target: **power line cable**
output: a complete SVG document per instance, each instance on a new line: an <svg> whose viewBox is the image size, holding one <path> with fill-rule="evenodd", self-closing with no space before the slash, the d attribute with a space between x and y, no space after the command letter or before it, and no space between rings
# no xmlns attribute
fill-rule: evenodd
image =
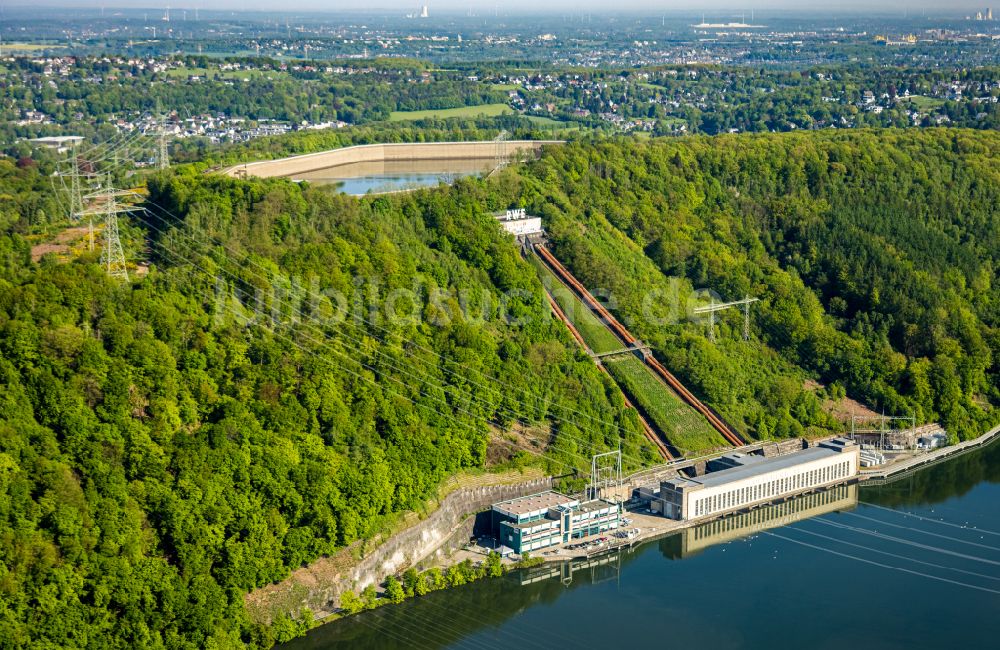
<svg viewBox="0 0 1000 650"><path fill-rule="evenodd" d="M812 531L799 527L792 527L791 530L794 530L838 543L858 548L866 551L884 555L916 563L941 569L948 570L989 580L1000 581L1000 577L984 574L980 572L971 571L925 561L901 555L887 551L839 539L835 537Z"/></svg>
<svg viewBox="0 0 1000 650"><path fill-rule="evenodd" d="M817 522L840 529L848 530L862 534L927 550L974 561L992 565L1000 566L1000 562L986 558L966 554L905 539L863 528L860 528L836 522L830 521L822 517L814 520Z"/></svg>
<svg viewBox="0 0 1000 650"><path fill-rule="evenodd" d="M165 208L152 201L147 201L148 204L156 208L181 224L185 223L182 219ZM592 442L571 436L562 431L560 434L563 438L574 440L579 443L594 450L599 448ZM496 407L490 406L491 410L504 410L516 419L520 419L520 414L507 407L503 406L501 401ZM448 360L440 354L428 348L422 346L416 345L416 347L426 350L432 354L443 360ZM603 438L603 435L599 432L595 432L577 423L573 423L579 428ZM193 240L200 239L189 233L187 234L175 228L175 232L180 236L186 236ZM475 396L470 392L465 392L465 395L470 401L475 402ZM391 333L391 331L372 322L365 320L369 324ZM219 242L215 243L228 251L235 253L232 249ZM359 345L362 343L361 339L355 338L345 334L349 338ZM641 468L644 464L641 460L628 456L634 460ZM256 263L251 260L249 261L259 268L260 268L266 273L267 269ZM149 224L148 225L162 235L166 234L161 230ZM452 384L451 387L456 392L461 391L458 385ZM391 344L377 337L374 338L387 345ZM382 351L376 352L384 357L389 358ZM571 455L577 455L567 450L560 450ZM621 431L624 430L611 423L611 426ZM201 238L204 243L211 244L212 242L205 239ZM259 276L266 281L269 281L268 276ZM301 316L306 316L299 310L294 310ZM389 366L406 373L390 363ZM238 282L241 279L228 274ZM551 406L559 406L553 402ZM309 295L317 297L314 293ZM567 422L561 418L556 419ZM405 351L399 350L405 354ZM466 366L466 369L472 370ZM487 389L483 385L482 388Z"/></svg>
<svg viewBox="0 0 1000 650"><path fill-rule="evenodd" d="M914 531L920 534L931 536L994 551L1000 552L1000 548L949 536L931 532L914 527L891 523L886 521L852 512L846 512L843 514L863 519L895 528L906 530Z"/></svg>
<svg viewBox="0 0 1000 650"><path fill-rule="evenodd" d="M595 444L587 440L573 436L564 432L560 432L559 436L572 440L592 450L596 450L599 448ZM502 402L498 402L496 406L486 404L492 410L505 412L516 419L520 419L520 414L509 407L504 406ZM456 392L460 393L471 402L477 401L476 395L468 391L463 391L460 386L453 384L450 387ZM564 423L568 422L573 424L584 431L601 436L601 432L596 432L578 423L566 420L555 415L555 419ZM288 305L304 321L308 319L302 311L295 308L289 303L277 299L278 304ZM159 210L175 219L180 219L162 207L151 201L147 201L148 204L153 206ZM342 331L341 334L359 346L363 343L362 339L354 337ZM387 365L413 378L412 374L392 364L387 362ZM148 227L152 228L162 235L166 235L167 233L147 222ZM242 279L230 273L226 272L233 280L238 282ZM178 236L185 236L193 240L197 239L192 235L188 235L178 232ZM383 352L378 349L374 352L386 358L390 358ZM387 345L391 345L383 339L375 335L374 338ZM423 348L434 354L440 358L445 359L442 355L426 348ZM641 468L643 462L633 458ZM268 280L267 276L258 275L261 279ZM255 263L254 264L266 272L266 269ZM366 323L373 324L369 320L361 319ZM383 330L392 333L387 328L379 327ZM481 397L478 405L483 406L482 398ZM485 391L489 388L480 385ZM421 377L426 380L428 376ZM437 366L428 366L431 367L439 367ZM573 453L568 451L565 453ZM310 295L315 296L315 294Z"/></svg>
<svg viewBox="0 0 1000 650"><path fill-rule="evenodd" d="M126 132L119 137L105 142L88 150L78 153L79 157L90 162L98 162L106 159L111 156L107 155L114 151L121 150L130 143L145 136L143 130L138 128L131 131Z"/></svg>
<svg viewBox="0 0 1000 650"><path fill-rule="evenodd" d="M549 408L561 409L564 411L574 413L588 419L599 423L603 426L609 426L617 431L620 437L625 430L615 423L609 423L602 421L595 417L558 403L552 402ZM475 372L489 381L496 382L497 380L476 369L471 368L456 361L448 358L429 348L414 343L415 347L426 351L437 357L446 363L451 363L460 366L463 370ZM589 433L594 434L598 437L603 437L603 433L594 431L582 425L578 422L559 417L555 418L565 423L570 423ZM185 223L183 219L151 201L149 203L155 206L175 219L181 224ZM629 454L623 455L641 468L644 464L644 461ZM486 389L486 387L479 383L469 379L467 375L463 374L458 376L463 380L481 388ZM497 405L496 409L503 409L519 418L519 414L508 408L503 406L502 402ZM382 330L391 333L391 331L371 321L362 319L371 326ZM230 248L220 241L216 241L216 244L232 252ZM593 449L597 449L596 445L588 441L583 444ZM445 367L442 370L454 375L454 372ZM683 452L694 453L690 450L680 448ZM471 399L473 399L472 394L468 393ZM314 293L309 295L316 297ZM560 433L565 437L566 433ZM254 265L260 267L259 263ZM254 263L251 259L249 263ZM457 387L454 383L452 386Z"/></svg>
<svg viewBox="0 0 1000 650"><path fill-rule="evenodd" d="M463 365L451 359L445 357L439 353L431 349L418 344L414 344L417 348L425 350L443 361L447 363L452 363L458 365L466 370L476 372L485 377L482 372ZM594 421L601 422L602 425L609 425L589 415L553 402L550 407L576 413ZM571 423L578 427L590 433L595 434L599 437L603 437L603 433L594 431L582 425L578 422L574 422L552 414L557 421L561 421L565 423ZM570 436L564 432L560 432L561 437L575 440L583 445L592 449L597 449L596 445L590 441L584 440ZM165 208L151 201L148 201L149 204L157 208L162 212L167 214L181 224L185 223L182 219ZM517 420L521 417L518 413L500 403L494 407L489 407L494 410L504 410L514 415ZM487 389L483 385L469 379L467 375L459 375L460 378L482 388ZM370 325L384 331L392 333L390 330L368 320L362 319ZM644 465L643 461L630 455L624 455L641 467ZM216 244L226 250L233 252L232 249L221 242L216 241ZM475 401L476 397L470 392L466 392L466 397L471 401ZM610 427L621 432L625 431L620 426L610 423ZM453 375L456 374L444 366L441 370ZM248 262L263 269L260 265L256 263L252 259ZM458 386L453 384L452 388L457 391L460 390ZM193 239L197 239L192 235L186 235ZM164 234L162 230L156 229L159 233ZM565 450L560 450L566 453L573 454ZM359 339L352 339L357 342ZM491 378L491 382L496 380ZM315 296L314 293L309 295ZM422 358L421 361L426 362ZM438 368L441 366L433 366Z"/></svg>
<svg viewBox="0 0 1000 650"><path fill-rule="evenodd" d="M489 376L477 369L472 368L447 357L436 351L418 343L412 342L414 348L425 351L444 362L456 365L464 371L475 373L492 383L499 383L497 379ZM551 406L583 417L618 431L620 435L627 431L614 423L608 423L588 414L579 411L553 402ZM200 239L203 243L216 245L233 254L239 253L210 235L203 237L197 237L191 233L189 228L187 233L177 233L195 240ZM469 378L467 374L459 374L445 367L440 369L463 381L488 391L488 387ZM147 198L147 203L155 207L182 226L187 224L183 219ZM371 320L366 319L358 315L359 319L370 326L394 336L398 334ZM561 417L560 421L573 424L582 430L603 437L603 433L594 431L578 422ZM267 280L268 269L245 255L247 263L260 268L263 273L262 279ZM322 300L325 296L307 291L305 292L311 299ZM639 458L629 455L624 455L641 467L645 463ZM499 388L503 389L507 387L499 384ZM515 413L508 408L508 412ZM423 359L419 360L426 363Z"/></svg>
<svg viewBox="0 0 1000 650"><path fill-rule="evenodd" d="M908 512L885 507L874 503L863 501L859 501L864 505L894 513L907 517L915 518L922 521L933 523L960 529L973 531L994 536L1000 536L1000 532L979 528L975 526L971 526L958 524L915 514L915 513Z"/></svg>
<svg viewBox="0 0 1000 650"><path fill-rule="evenodd" d="M381 390L386 390L420 407L429 409L443 418L471 429L472 425L464 423L453 416L449 416L416 401L410 397L382 385L373 379L352 371L343 366L333 366L342 369L356 377L369 382ZM359 361L345 352L331 348L327 349L360 365L378 376L380 375L405 387L410 387L398 379L386 373L380 373L376 368ZM519 446L506 439L501 440L525 451L535 454L544 459L566 467L576 473L580 472L586 474L585 470L562 462L541 454L527 447ZM281 338L299 350L329 364L329 359L322 357L300 345L290 338L282 335L273 330L268 330L270 334ZM198 265L188 258L165 246L161 241L160 246L177 259L182 259L194 267L204 272L208 277L212 277L211 273ZM443 401L443 405L463 412L476 419L480 417L470 413L459 407L452 406ZM576 456L584 460L590 460L585 457L565 450L556 449L571 456ZM231 307L222 307L237 317L244 316ZM322 343L306 335L305 339L314 344L322 345ZM431 393L424 393L426 397ZM490 422L495 425L498 423Z"/></svg>
<svg viewBox="0 0 1000 650"><path fill-rule="evenodd" d="M914 575L972 589L1000 595L1000 590L996 590L986 587L975 585L914 570L903 567L895 566L826 548L779 534L769 531L761 531L763 534L797 544L842 557L887 569L900 571Z"/></svg>

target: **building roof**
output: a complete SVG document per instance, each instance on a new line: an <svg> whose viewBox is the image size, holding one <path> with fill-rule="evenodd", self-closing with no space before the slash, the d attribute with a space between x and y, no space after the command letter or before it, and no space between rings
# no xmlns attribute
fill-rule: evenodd
<svg viewBox="0 0 1000 650"><path fill-rule="evenodd" d="M48 136L46 137L42 137L30 139L29 142L37 144L49 144L58 145L70 143L77 143L83 140L83 136Z"/></svg>
<svg viewBox="0 0 1000 650"><path fill-rule="evenodd" d="M842 452L830 447L819 446L771 458L761 458L740 466L712 472L699 477L678 479L663 482L678 487L694 487L699 485L706 488L722 485L766 474L816 460L839 456Z"/></svg>
<svg viewBox="0 0 1000 650"><path fill-rule="evenodd" d="M525 496L494 504L493 508L514 516L524 515L535 512L546 510L561 505L573 506L578 504L577 499L552 491L547 491L541 493Z"/></svg>
<svg viewBox="0 0 1000 650"><path fill-rule="evenodd" d="M548 526L557 531L560 527L560 523L558 519L543 518L541 519L534 519L530 521L524 522L505 521L500 523L501 526L506 526L523 530L529 530L546 526Z"/></svg>
<svg viewBox="0 0 1000 650"><path fill-rule="evenodd" d="M766 458L760 455L736 452L724 455L720 458L743 465L747 465L758 462L762 462L766 460Z"/></svg>
<svg viewBox="0 0 1000 650"><path fill-rule="evenodd" d="M585 502L580 504L577 510L580 512L589 512L596 511L610 507L614 507L616 504L610 501L607 501L603 499L598 499Z"/></svg>

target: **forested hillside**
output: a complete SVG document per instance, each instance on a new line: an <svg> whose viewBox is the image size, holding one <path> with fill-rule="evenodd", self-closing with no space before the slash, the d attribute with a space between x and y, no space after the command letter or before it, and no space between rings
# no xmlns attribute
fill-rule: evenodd
<svg viewBox="0 0 1000 650"><path fill-rule="evenodd" d="M502 206L473 183L444 191L362 201L281 181L247 182L191 174L151 182L152 199L187 221L133 217L130 234L145 233L155 260L150 275L124 286L108 279L93 255L70 264L30 263L26 244L9 220L0 243L0 545L0 645L27 647L231 647L244 643L269 646L269 633L248 621L242 594L288 575L289 570L379 530L393 514L418 508L444 478L460 470L527 455L520 446L555 444L549 471L559 475L588 464L590 453L623 445L633 464L655 458L616 389L576 348L548 311L535 275L485 211ZM30 168L8 174L9 205L18 205L38 180ZM534 428L515 443L489 442L490 429ZM344 295L352 315L335 319L335 301L306 299L319 292ZM388 296L413 289L420 302L412 312L399 293L393 308L408 317L389 318ZM463 315L460 302L467 299L473 308ZM502 311L500 296L512 295Z"/></svg>
<svg viewBox="0 0 1000 650"><path fill-rule="evenodd" d="M625 141L551 148L524 174L526 204L545 216L558 253L589 286L610 291L623 318L712 404L753 437L796 434L811 426L830 427L829 419L803 381L809 376L828 384L833 395L847 392L888 415L915 415L920 422L940 420L953 435L966 439L998 420L1000 399L1000 293L996 260L1000 238L1000 133L925 129L918 132L834 132L658 140L647 144ZM713 289L724 301L757 295L763 302L754 306L752 342L738 341L742 313L724 315L720 343L707 342L705 325L688 322L689 296L697 288ZM679 324L666 323L672 292L679 294Z"/></svg>
<svg viewBox="0 0 1000 650"><path fill-rule="evenodd" d="M275 633L251 623L242 603L245 592L286 576L291 569L379 531L399 513L419 507L448 475L492 465L544 462L555 475L588 466L589 454L621 445L630 468L656 459L619 393L550 316L538 276L489 213L519 205L544 216L555 253L592 289L610 292L613 310L698 394L749 437L764 439L840 430L822 401L848 393L881 411L941 421L954 436L969 437L998 420L1000 331L996 254L1000 247L1000 134L929 129L904 132L811 133L670 140L578 142L546 150L541 159L483 179L460 179L453 187L358 199L282 180L234 180L182 169L150 179L150 214L130 216L124 234L129 260L151 257L151 271L122 285L106 277L94 252L62 265L51 256L33 264L25 234L47 226L55 210L47 179L32 166L0 165L0 646L189 648L268 646ZM724 300L757 295L748 342L741 341L742 314L722 315L716 344L687 315L694 288L711 288ZM549 446L543 462L523 451Z"/></svg>

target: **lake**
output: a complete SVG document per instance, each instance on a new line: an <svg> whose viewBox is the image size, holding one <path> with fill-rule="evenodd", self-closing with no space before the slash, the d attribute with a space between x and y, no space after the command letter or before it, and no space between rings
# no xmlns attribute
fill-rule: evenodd
<svg viewBox="0 0 1000 650"><path fill-rule="evenodd" d="M308 635L283 646L283 650L429 648L620 648L624 647L913 649L994 647L1000 628L1000 443L996 443L880 487L843 486L823 497L814 494L778 507L785 510L755 515L755 520L771 517L767 528L746 518L724 520L647 543L593 567L551 566L525 570L365 612L312 630Z"/></svg>
<svg viewBox="0 0 1000 650"><path fill-rule="evenodd" d="M382 193L450 183L459 177L489 173L496 163L495 158L474 158L462 160L434 160L373 162L355 163L311 171L293 176L293 180L322 184L336 185L340 191L353 195L363 195L369 193Z"/></svg>

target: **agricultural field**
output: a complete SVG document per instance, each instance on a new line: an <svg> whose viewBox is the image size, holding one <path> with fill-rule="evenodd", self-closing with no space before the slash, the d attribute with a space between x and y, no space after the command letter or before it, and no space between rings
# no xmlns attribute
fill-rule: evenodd
<svg viewBox="0 0 1000 650"><path fill-rule="evenodd" d="M38 53L46 50L61 49L65 49L66 45L55 44L51 43L8 42L2 44L2 49L9 53Z"/></svg>
<svg viewBox="0 0 1000 650"><path fill-rule="evenodd" d="M592 351L598 354L622 349L624 345L614 334L604 326L591 310L587 308L571 290L567 287L537 258L532 258L532 262L537 269L544 285L549 291L567 317L574 325Z"/></svg>
<svg viewBox="0 0 1000 650"><path fill-rule="evenodd" d="M442 119L453 118L471 118L483 116L491 117L514 112L512 108L506 104L498 103L475 106L466 106L449 109L436 109L413 111L394 111L390 113L389 121L397 122L402 121L412 121L430 118Z"/></svg>
<svg viewBox="0 0 1000 650"><path fill-rule="evenodd" d="M685 455L710 449L729 446L725 439L699 414L686 404L652 373L642 361L632 355L605 359L604 364L623 390L649 418L657 429L666 435L671 444Z"/></svg>
<svg viewBox="0 0 1000 650"><path fill-rule="evenodd" d="M527 115L526 118L536 125L543 127L547 127L560 128L572 126L571 124L565 121L544 116L532 115Z"/></svg>

